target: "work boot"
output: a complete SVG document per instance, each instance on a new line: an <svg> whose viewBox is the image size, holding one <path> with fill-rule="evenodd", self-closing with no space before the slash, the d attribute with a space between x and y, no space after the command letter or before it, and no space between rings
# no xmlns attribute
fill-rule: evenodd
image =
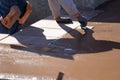
<svg viewBox="0 0 120 80"><path fill-rule="evenodd" d="M87 29L86 25L87 27L87 22L88 22L86 18L82 16L81 16L77 18L81 25L80 25L83 30L86 30Z"/></svg>
<svg viewBox="0 0 120 80"><path fill-rule="evenodd" d="M57 19L56 20L57 23L66 24L72 23L72 20L70 18L66 17L61 17Z"/></svg>

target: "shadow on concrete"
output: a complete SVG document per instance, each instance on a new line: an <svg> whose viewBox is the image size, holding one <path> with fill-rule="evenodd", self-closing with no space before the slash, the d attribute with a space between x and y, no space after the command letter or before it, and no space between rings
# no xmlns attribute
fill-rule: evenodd
<svg viewBox="0 0 120 80"><path fill-rule="evenodd" d="M16 35L13 35L13 37L15 37L20 44L23 44L21 45L11 45L11 49L12 48L25 51L32 52L40 54L40 51L42 51L43 48L48 46L46 45L51 41L53 40L48 41L50 40L47 40L43 33L45 31L42 29L34 27L31 27L27 29L28 30L24 32L24 31L21 32ZM40 50L36 50L37 49L38 49Z"/></svg>
<svg viewBox="0 0 120 80"><path fill-rule="evenodd" d="M72 30L72 32L68 32L73 38L74 36L74 39L64 38L58 40L53 44L58 46L55 47L57 48L55 48L48 53L47 55L58 57L70 59L74 59L73 56L73 55L78 54L90 54L103 52L110 51L114 49L120 49L120 43L118 42L111 41L101 40L96 40L93 36L94 31L92 30L90 30L88 29L86 34L82 34L76 30ZM69 27L65 26L67 27L62 27L63 29L67 31Z"/></svg>
<svg viewBox="0 0 120 80"><path fill-rule="evenodd" d="M29 37L31 37L37 34L38 35L42 38L36 38L34 39L38 39L33 42L36 44L32 44L28 37L26 38L21 39L21 37L19 36L14 36L20 43L24 45L25 46L21 46L11 45L12 49L13 48L30 52L33 52L42 55L46 55L56 57L67 59L74 59L73 56L73 55L78 54L88 54L104 52L111 51L113 49L120 49L120 42L109 41L105 40L97 40L93 37L94 31L92 30L87 30L87 34L82 34L79 30L73 29L69 27L62 24L60 24L58 25L62 27L61 28L65 30L68 34L72 36L74 38L69 38L69 35L66 39L66 37L64 37L58 40L52 39L46 39L46 36L43 34L44 30L39 28L32 27L32 32L36 31L38 32L33 34L29 33ZM120 4L119 6L120 0L112 0L109 4L104 6L98 9L104 10L105 12L90 20L90 22L104 22L115 23L119 23L120 21L120 9L119 11ZM30 41L29 44L26 44L27 41ZM33 22L37 21L37 18L33 21Z"/></svg>
<svg viewBox="0 0 120 80"><path fill-rule="evenodd" d="M93 36L94 31L88 29L86 34L81 34L78 30L74 29L72 29L70 27L64 26L66 27L62 27L61 24L59 25L63 28L62 29L66 30L67 32L67 33L71 35L71 36L75 38L63 38L56 40L52 39L54 40L47 40L45 36L43 34L43 30L41 29L37 29L39 28L32 27L32 30L37 30L38 35L41 35L42 38L38 38L38 39L34 45L30 44L25 44L23 39L23 42L22 39L18 36L19 37L15 36L14 36L20 43L24 45L25 46L21 46L11 45L11 47L15 49L22 50L30 52L32 52L36 53L40 55L45 55L55 57L67 59L74 60L73 55L78 54L90 54L103 52L107 51L111 51L113 49L120 49L120 43L118 42L102 40L96 40ZM71 29L72 30L68 31L67 30L68 30L68 28ZM31 34L32 36L37 34Z"/></svg>
<svg viewBox="0 0 120 80"><path fill-rule="evenodd" d="M115 23L120 23L120 9L119 11L120 4L120 0L109 0L109 1L104 4L103 4L96 8L96 9L104 11L105 12L100 14L102 15L99 15L96 17L90 20L92 22L102 22Z"/></svg>
<svg viewBox="0 0 120 80"><path fill-rule="evenodd" d="M82 37L80 44L82 45L78 45L77 49L78 48L80 51L84 51L81 53L85 52L83 53L98 53L108 51L110 51L114 49L120 49L120 42L109 41L105 40L96 40L93 36L93 31L89 30L88 30L86 35L84 35L83 39Z"/></svg>

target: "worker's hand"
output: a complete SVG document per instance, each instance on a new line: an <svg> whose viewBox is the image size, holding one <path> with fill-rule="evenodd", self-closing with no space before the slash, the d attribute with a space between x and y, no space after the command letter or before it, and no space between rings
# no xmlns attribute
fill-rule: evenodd
<svg viewBox="0 0 120 80"><path fill-rule="evenodd" d="M12 6L10 9L10 10L6 17L4 18L3 19L1 22L6 28L10 29L17 20L19 20L19 16L21 15L21 12L17 6Z"/></svg>
<svg viewBox="0 0 120 80"><path fill-rule="evenodd" d="M3 20L2 18L2 23L4 26L9 24L9 23L12 18L9 16L5 17Z"/></svg>
<svg viewBox="0 0 120 80"><path fill-rule="evenodd" d="M26 11L22 18L20 19L19 20L19 24L22 24L23 25L26 21L30 15L32 11L32 7L30 3L28 2L30 1L25 2L27 3L26 10Z"/></svg>

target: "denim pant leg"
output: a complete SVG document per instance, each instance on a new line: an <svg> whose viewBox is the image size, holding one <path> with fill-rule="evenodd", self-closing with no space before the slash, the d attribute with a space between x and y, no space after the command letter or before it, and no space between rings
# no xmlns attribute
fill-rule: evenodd
<svg viewBox="0 0 120 80"><path fill-rule="evenodd" d="M16 22L11 29L8 30L8 34L15 34L13 33L20 31L18 30L22 29L22 26L17 22Z"/></svg>
<svg viewBox="0 0 120 80"><path fill-rule="evenodd" d="M0 22L0 33L9 34L11 34L9 35L16 33L14 32L18 32L21 28L22 30L22 26L20 24L16 23L15 22L14 26L10 29L5 28Z"/></svg>
<svg viewBox="0 0 120 80"><path fill-rule="evenodd" d="M8 33L8 29L6 28L0 23L0 35L2 33L7 34Z"/></svg>

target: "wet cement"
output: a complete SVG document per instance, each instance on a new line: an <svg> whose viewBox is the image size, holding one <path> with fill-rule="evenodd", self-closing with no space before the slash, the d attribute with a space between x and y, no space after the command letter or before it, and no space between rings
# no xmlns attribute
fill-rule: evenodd
<svg viewBox="0 0 120 80"><path fill-rule="evenodd" d="M2 47L1 45L0 50L0 78L3 79L3 78L15 80L22 80L20 79L29 80L120 80L120 63L119 65L120 59L120 39L119 35L120 31L120 22L119 24L120 17L119 12L116 13L112 10L119 11L118 7L119 7L120 0L117 0L112 3L101 9L105 10L105 12L99 16L89 21L89 25L95 26L96 27L92 30L88 30L86 35L82 30L76 28L70 32L65 35L61 39L57 40L53 43L52 42L52 47L48 47L51 49L46 51L42 48L38 47L39 48L35 47L36 48L38 52L27 50L21 49L23 50L18 50L13 48L9 48L12 46L7 45ZM34 48L34 47L35 46L31 47ZM43 49L43 51L40 50Z"/></svg>

